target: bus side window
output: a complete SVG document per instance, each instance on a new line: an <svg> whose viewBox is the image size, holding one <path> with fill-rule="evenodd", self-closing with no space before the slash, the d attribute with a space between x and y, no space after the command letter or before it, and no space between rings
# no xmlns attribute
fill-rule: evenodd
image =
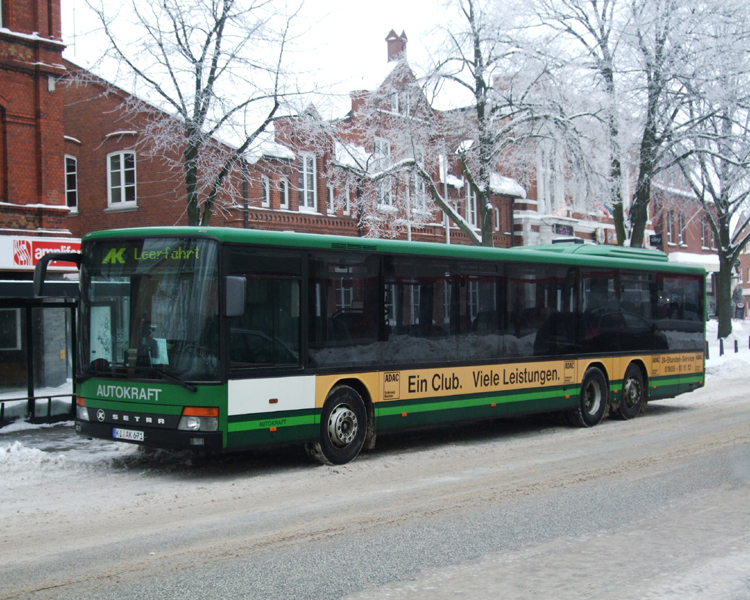
<svg viewBox="0 0 750 600"><path fill-rule="evenodd" d="M301 253L281 250L272 252L256 248L237 247L230 250L230 270L232 274L240 274L246 276L245 310L242 316L229 319L229 348L230 364L232 369L270 367L294 367L300 364L300 295Z"/></svg>
<svg viewBox="0 0 750 600"><path fill-rule="evenodd" d="M311 255L309 265L308 310L308 352L312 366L341 366L351 364L377 365L381 356L377 344L380 326L379 317L379 260L377 256L357 254L349 252L319 252Z"/></svg>

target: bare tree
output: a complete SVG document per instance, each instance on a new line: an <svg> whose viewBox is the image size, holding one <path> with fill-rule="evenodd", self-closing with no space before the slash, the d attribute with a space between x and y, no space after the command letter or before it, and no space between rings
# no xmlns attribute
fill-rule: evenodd
<svg viewBox="0 0 750 600"><path fill-rule="evenodd" d="M582 115L568 116L560 94L561 87L555 79L555 71L551 63L541 58L531 44L520 37L525 25L520 22L521 13L514 19L514 4L505 4L501 9L489 0L454 0L463 27L452 26L446 33L446 45L437 52L433 79L440 85L454 85L468 93L471 99L470 107L457 113L464 123L454 128L465 131L466 138L458 147L457 153L464 176L477 197L483 245L492 245L492 206L490 202L493 176L506 160L508 165L522 153L534 148L534 142L543 139L567 146L567 157L573 163L578 155L574 123ZM527 174L531 167L528 161L523 167Z"/></svg>
<svg viewBox="0 0 750 600"><path fill-rule="evenodd" d="M296 14L283 12L279 3L271 0L130 0L125 4L102 3L91 7L97 12L110 45L108 57L115 60L118 81L128 77L135 96L129 107L133 114L148 114L148 125L141 133L152 153L166 157L178 154L181 160L171 166L181 169L184 177L187 215L190 225L207 225L213 212L227 202L231 207L234 196L228 177L240 160L277 116L285 97L283 63L285 49L290 40L290 25Z"/></svg>
<svg viewBox="0 0 750 600"><path fill-rule="evenodd" d="M594 82L603 92L603 119L606 123L608 152L609 157L607 185L619 245L623 245L627 237L623 199L621 149L620 138L619 91L626 86L621 80L623 70L619 57L622 46L622 34L628 18L623 2L616 0L537 0L533 7L542 28L550 28L563 38L563 42L572 40L582 52L570 55L571 61L580 61L584 68L595 74Z"/></svg>
<svg viewBox="0 0 750 600"><path fill-rule="evenodd" d="M700 33L692 40L685 40L700 45L701 52L694 55L695 72L687 84L690 96L685 108L684 119L692 124L690 131L675 149L675 154L685 177L703 206L703 215L711 230L716 243L720 266L717 289L718 337L725 337L732 332L732 275L739 256L750 240L750 220L747 202L750 191L750 59L750 33L746 25L750 16L745 6L726 5L718 2L705 4L696 15L701 24Z"/></svg>
<svg viewBox="0 0 750 600"><path fill-rule="evenodd" d="M694 124L682 109L690 96L687 86L692 77L694 54L700 47L686 42L690 40L699 41L702 24L695 16L695 7L679 0L631 0L632 38L631 46L636 50L636 67L640 81L639 88L640 101L633 102L640 114L633 116L641 122L641 134L637 146L638 167L630 215L631 227L631 247L642 247L651 196L651 183L655 175L669 164L674 145L689 133Z"/></svg>

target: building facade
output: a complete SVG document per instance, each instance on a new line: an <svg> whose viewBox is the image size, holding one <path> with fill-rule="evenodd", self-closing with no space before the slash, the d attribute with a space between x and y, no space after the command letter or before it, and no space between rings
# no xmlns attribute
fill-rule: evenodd
<svg viewBox="0 0 750 600"><path fill-rule="evenodd" d="M72 389L72 357L76 284L63 280L64 274L75 270L75 265L53 265L51 277L61 279L56 284L58 298L51 300L33 299L31 280L35 264L42 255L51 251L77 251L81 245L66 227L67 213L63 167L63 94L58 81L64 73L59 0L4 0L0 5L0 422L18 416L47 417L70 410ZM47 396L40 402L26 400L39 395Z"/></svg>

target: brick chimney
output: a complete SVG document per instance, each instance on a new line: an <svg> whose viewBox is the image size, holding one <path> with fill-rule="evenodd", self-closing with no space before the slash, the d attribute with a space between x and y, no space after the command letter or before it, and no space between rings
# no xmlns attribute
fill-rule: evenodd
<svg viewBox="0 0 750 600"><path fill-rule="evenodd" d="M399 60L406 57L406 44L408 40L403 30L399 37L394 30L391 30L387 36L386 39L388 50L388 62Z"/></svg>

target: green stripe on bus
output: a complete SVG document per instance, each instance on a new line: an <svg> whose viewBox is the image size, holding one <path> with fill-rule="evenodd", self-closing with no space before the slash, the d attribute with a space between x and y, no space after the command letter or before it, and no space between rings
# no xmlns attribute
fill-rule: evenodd
<svg viewBox="0 0 750 600"><path fill-rule="evenodd" d="M320 423L320 414L313 415L290 416L286 416L277 418L266 418L259 420L253 420L228 423L228 429L229 433L265 429L269 429L272 427L285 427L305 425L314 425Z"/></svg>

